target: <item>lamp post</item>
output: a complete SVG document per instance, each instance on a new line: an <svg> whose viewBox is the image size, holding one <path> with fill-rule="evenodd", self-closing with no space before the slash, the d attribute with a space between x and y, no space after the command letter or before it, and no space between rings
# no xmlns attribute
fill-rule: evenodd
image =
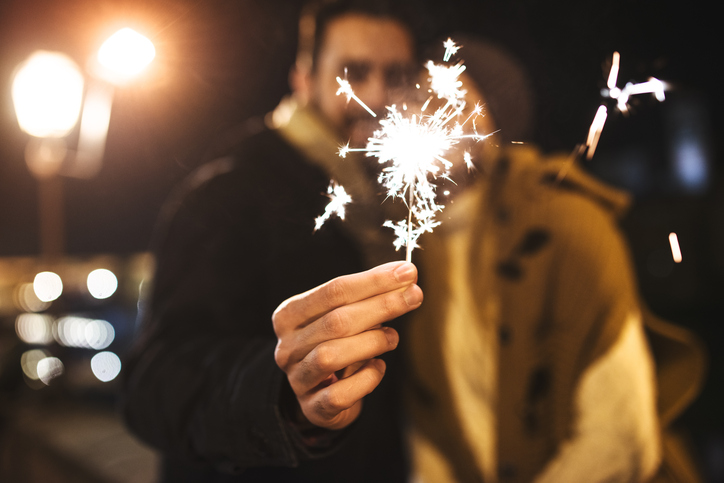
<svg viewBox="0 0 724 483"><path fill-rule="evenodd" d="M74 128L79 117L84 87L84 78L78 67L69 57L57 52L40 51L31 55L19 68L13 81L12 96L20 128L31 136L25 151L25 158L29 169L38 181L40 213L41 253L47 258L54 259L60 256L64 249L62 197L62 185L58 174L67 155L66 137Z"/></svg>
<svg viewBox="0 0 724 483"><path fill-rule="evenodd" d="M64 251L63 193L61 176L91 178L98 172L101 166L109 124L114 86L123 84L142 71L154 58L155 50L151 41L131 29L125 28L112 35L101 47L90 63L91 77L87 84L78 66L67 56L58 52L37 51L18 67L12 84L12 97L20 129L30 135L24 156L29 169L39 182L41 256L52 260L59 258ZM66 139L81 118L77 149L69 150Z"/></svg>

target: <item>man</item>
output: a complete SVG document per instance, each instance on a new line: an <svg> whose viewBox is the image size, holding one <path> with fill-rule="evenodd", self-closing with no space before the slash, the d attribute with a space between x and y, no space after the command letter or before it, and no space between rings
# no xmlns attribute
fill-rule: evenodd
<svg viewBox="0 0 724 483"><path fill-rule="evenodd" d="M345 77L370 107L380 113L413 79L415 47L409 29L386 7L352 0L322 7L311 32L303 19L301 54L292 76L293 94L272 115L274 127L252 136L231 150L230 155L201 169L168 204L156 242L157 269L152 294L134 355L128 363L125 415L131 428L145 440L163 451L165 481L238 481L276 481L405 481L407 472L398 412L397 384L391 378L379 356L397 347L397 330L381 325L417 307L423 302L414 265L395 261L361 275L330 282L304 296L289 300L272 315L285 299L345 274L397 258L388 243L376 242L382 215L365 207L365 198L372 200L366 168L351 161L336 164L338 147L349 139L357 143L371 134L370 115L337 93L336 77ZM331 221L315 234L314 219L323 213L330 177L342 183L356 199L347 224Z"/></svg>

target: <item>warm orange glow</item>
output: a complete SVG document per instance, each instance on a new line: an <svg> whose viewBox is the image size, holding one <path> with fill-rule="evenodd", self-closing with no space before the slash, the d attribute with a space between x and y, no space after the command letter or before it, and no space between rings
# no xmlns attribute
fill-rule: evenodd
<svg viewBox="0 0 724 483"><path fill-rule="evenodd" d="M14 78L12 88L12 96L19 125L22 130L33 136L40 137L64 137L74 128L79 116L82 100L84 84L83 76L75 63L68 57L59 53L39 51L32 55L21 65Z"/></svg>
<svg viewBox="0 0 724 483"><path fill-rule="evenodd" d="M101 167L105 149L111 113L114 88L103 81L92 80L87 89L81 118L77 152L68 174L75 177L88 179L97 174Z"/></svg>
<svg viewBox="0 0 724 483"><path fill-rule="evenodd" d="M98 53L98 61L108 71L107 80L114 82L124 82L140 73L154 58L156 53L154 45L148 38L129 28L123 28L114 34L104 42Z"/></svg>
<svg viewBox="0 0 724 483"><path fill-rule="evenodd" d="M64 138L31 138L28 143L25 150L25 157L29 170L36 176L41 179L50 177L57 173L66 157L68 151Z"/></svg>

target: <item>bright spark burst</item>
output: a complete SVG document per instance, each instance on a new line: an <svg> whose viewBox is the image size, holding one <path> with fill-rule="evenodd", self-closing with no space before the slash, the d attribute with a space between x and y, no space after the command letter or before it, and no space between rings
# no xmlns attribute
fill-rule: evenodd
<svg viewBox="0 0 724 483"><path fill-rule="evenodd" d="M432 114L425 114L433 95L424 103L419 114L406 115L394 105L387 107L387 117L380 120L380 127L369 140L365 148L350 148L348 144L340 148L339 153L343 158L351 151L359 151L378 158L378 163L386 165L377 179L386 189L389 197L402 199L408 207L408 216L406 220L393 221L388 220L382 225L393 229L396 236L394 247L398 250L403 246L407 247L406 259L410 262L412 249L419 247L417 240L423 233L430 232L441 223L435 220L435 214L445 207L437 203L434 180L438 178L448 179L453 163L446 158L448 151L463 139L483 140L493 134L479 135L474 126L474 119L482 114L482 107L477 104L470 115L462 123L458 122L466 105L464 89L459 77L466 68L461 62L453 66L439 65L429 61L426 65L429 74L430 92L446 102ZM336 94L343 93L361 103L346 83ZM446 59L458 49L450 39L450 44L446 44ZM470 153L464 153L463 158L468 167L472 165ZM468 134L464 130L464 126L472 119L473 129Z"/></svg>
<svg viewBox="0 0 724 483"><path fill-rule="evenodd" d="M445 52L443 58L443 62L448 62L452 55L456 54L460 47L456 45L454 41L450 37L442 44L445 48Z"/></svg>
<svg viewBox="0 0 724 483"><path fill-rule="evenodd" d="M314 231L316 232L332 215L336 215L343 220L345 219L345 205L351 202L352 198L347 194L343 186L331 181L327 191L330 201L325 208L324 214L316 218Z"/></svg>
<svg viewBox="0 0 724 483"><path fill-rule="evenodd" d="M604 98L608 98L616 100L616 108L623 113L628 113L628 102L631 96L636 95L650 93L654 94L657 100L661 102L665 100L665 90L669 89L669 85L655 78L651 78L646 82L634 84L630 82L625 85L623 89L616 87L620 64L620 53L614 52L613 54L611 67L607 81L607 88L603 89L601 93ZM590 127L586 143L584 147L586 151L586 158L590 160L592 158L602 131L606 121L607 113L606 106L602 104L599 108Z"/></svg>
<svg viewBox="0 0 724 483"><path fill-rule="evenodd" d="M461 62L453 66L449 66L434 64L431 60L425 65L430 75L429 81L431 89L437 94L440 99L456 100L464 98L466 91L462 89L462 81L459 80L459 77L466 68ZM464 102L461 104L464 106Z"/></svg>

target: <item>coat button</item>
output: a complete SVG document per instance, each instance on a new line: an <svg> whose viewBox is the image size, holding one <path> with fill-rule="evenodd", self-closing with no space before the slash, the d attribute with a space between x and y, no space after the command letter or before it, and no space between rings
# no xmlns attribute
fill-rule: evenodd
<svg viewBox="0 0 724 483"><path fill-rule="evenodd" d="M502 480L507 480L514 479L516 475L516 468L512 463L508 462L502 462L499 467L499 478Z"/></svg>
<svg viewBox="0 0 724 483"><path fill-rule="evenodd" d="M510 326L503 324L498 329L499 334L499 339L501 346L505 346L509 345L512 340L512 330Z"/></svg>

